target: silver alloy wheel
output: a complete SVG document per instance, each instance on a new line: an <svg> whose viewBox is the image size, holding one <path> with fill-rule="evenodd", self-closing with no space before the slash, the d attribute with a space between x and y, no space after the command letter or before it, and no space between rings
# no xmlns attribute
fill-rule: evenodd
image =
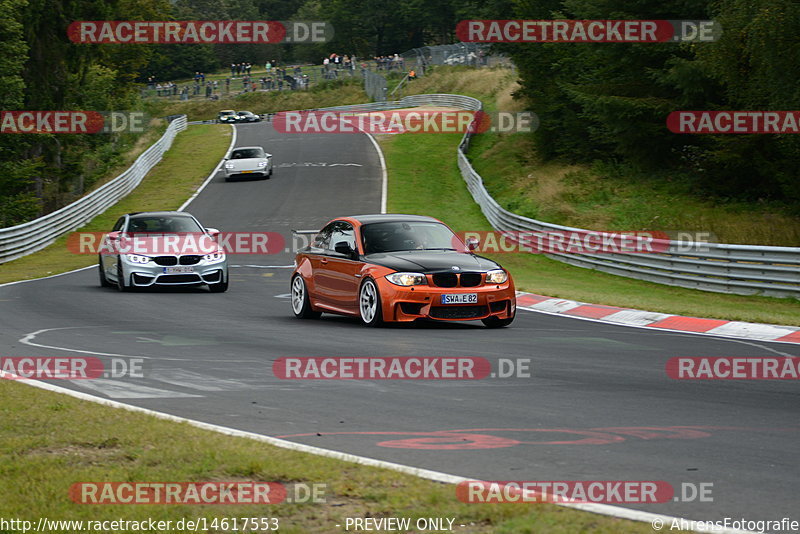
<svg viewBox="0 0 800 534"><path fill-rule="evenodd" d="M366 323L371 323L375 317L377 310L377 292L374 283L370 280L366 280L362 286L360 293L359 304L360 312L362 320Z"/></svg>
<svg viewBox="0 0 800 534"><path fill-rule="evenodd" d="M297 275L292 282L291 295L291 302L294 313L299 315L303 309L305 297L305 286L301 276Z"/></svg>

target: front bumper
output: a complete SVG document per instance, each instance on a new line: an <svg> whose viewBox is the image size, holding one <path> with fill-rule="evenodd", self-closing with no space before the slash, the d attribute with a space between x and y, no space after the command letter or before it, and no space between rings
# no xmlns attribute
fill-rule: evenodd
<svg viewBox="0 0 800 534"><path fill-rule="evenodd" d="M408 322L420 319L428 319L454 321L478 320L493 316L502 319L513 317L516 309L515 288L511 279L502 284L486 284L476 287L441 287L426 285L405 287L392 284L382 277L376 280L382 299L384 321ZM477 302L472 304L442 304L441 299L443 294L464 294L473 293L477 295Z"/></svg>
<svg viewBox="0 0 800 534"><path fill-rule="evenodd" d="M261 167L249 169L225 169L225 177L242 176L259 176L263 177L268 175L270 171L270 166L266 167Z"/></svg>
<svg viewBox="0 0 800 534"><path fill-rule="evenodd" d="M126 278L126 283L134 287L169 286L185 286L209 284L214 284L226 281L228 276L227 260L220 262L208 264L204 262L193 265L177 265L173 266L191 268L192 272L180 273L171 273L165 272L169 267L156 264L152 261L146 264L134 263L123 259Z"/></svg>

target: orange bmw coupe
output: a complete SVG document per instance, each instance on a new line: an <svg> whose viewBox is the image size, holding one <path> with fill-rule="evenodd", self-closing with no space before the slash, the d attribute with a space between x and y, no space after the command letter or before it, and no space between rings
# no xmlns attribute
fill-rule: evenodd
<svg viewBox="0 0 800 534"><path fill-rule="evenodd" d="M358 317L366 325L375 326L385 322L408 322L420 319L455 321L480 320L488 327L505 327L513 321L516 309L515 288L510 274L494 261L474 254L447 225L432 217L396 214L379 214L342 217L329 222L316 236L311 244L297 253L291 280L291 302L294 314L299 318L318 318L322 312Z"/></svg>

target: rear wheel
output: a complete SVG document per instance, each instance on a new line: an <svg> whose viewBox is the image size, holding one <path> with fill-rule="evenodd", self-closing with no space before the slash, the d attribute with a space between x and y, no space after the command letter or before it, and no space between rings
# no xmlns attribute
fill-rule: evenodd
<svg viewBox="0 0 800 534"><path fill-rule="evenodd" d="M291 302L293 311L296 317L304 319L315 319L321 317L321 312L312 310L305 282L301 275L297 274L292 280L291 285Z"/></svg>
<svg viewBox="0 0 800 534"><path fill-rule="evenodd" d="M100 287L111 287L112 285L108 280L105 275L103 267L102 258L98 259L98 268Z"/></svg>
<svg viewBox="0 0 800 534"><path fill-rule="evenodd" d="M359 291L359 306L360 316L363 323L368 326L378 326L383 323L381 302L379 292L377 286L373 280L368 278L363 282Z"/></svg>

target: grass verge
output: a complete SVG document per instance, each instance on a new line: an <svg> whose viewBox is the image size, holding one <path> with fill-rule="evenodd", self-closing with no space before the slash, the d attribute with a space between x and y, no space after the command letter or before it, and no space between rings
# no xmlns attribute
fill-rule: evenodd
<svg viewBox="0 0 800 534"><path fill-rule="evenodd" d="M149 173L135 190L105 212L91 220L88 224L75 231L109 231L120 215L135 211L170 210L176 209L198 188L225 153L230 143L231 129L226 125L198 125L189 128L177 136L171 148L159 164ZM0 265L0 283L43 277L95 264L98 259L93 255L81 255L70 253L66 247L67 236L62 236L49 246L38 252L4 264Z"/></svg>
<svg viewBox="0 0 800 534"><path fill-rule="evenodd" d="M35 525L40 517L69 520L172 520L207 518L209 526L213 518L278 518L280 533L340 533L346 517L455 518L454 531L465 534L486 533L537 533L572 534L577 532L616 533L652 533L651 525L610 518L546 504L465 504L456 499L454 486L433 482L387 470L360 466L308 454L295 452L243 438L234 438L137 413L118 410L0 379L0 470L4 482L0 487L0 517L26 519ZM237 481L324 484L324 502L263 505L85 505L72 502L67 494L71 485L77 482L174 482ZM235 532L225 527L211 532ZM169 532L184 532L173 527Z"/></svg>
<svg viewBox="0 0 800 534"><path fill-rule="evenodd" d="M777 324L797 325L800 314L800 304L797 300L719 294L667 286L615 276L571 266L535 254L487 254L511 271L518 289L540 294L586 302L634 308L673 314ZM386 160L388 175L388 211L435 216L457 231L483 231L492 229L467 189L456 164L456 151L461 134L403 134L383 137L380 141Z"/></svg>

